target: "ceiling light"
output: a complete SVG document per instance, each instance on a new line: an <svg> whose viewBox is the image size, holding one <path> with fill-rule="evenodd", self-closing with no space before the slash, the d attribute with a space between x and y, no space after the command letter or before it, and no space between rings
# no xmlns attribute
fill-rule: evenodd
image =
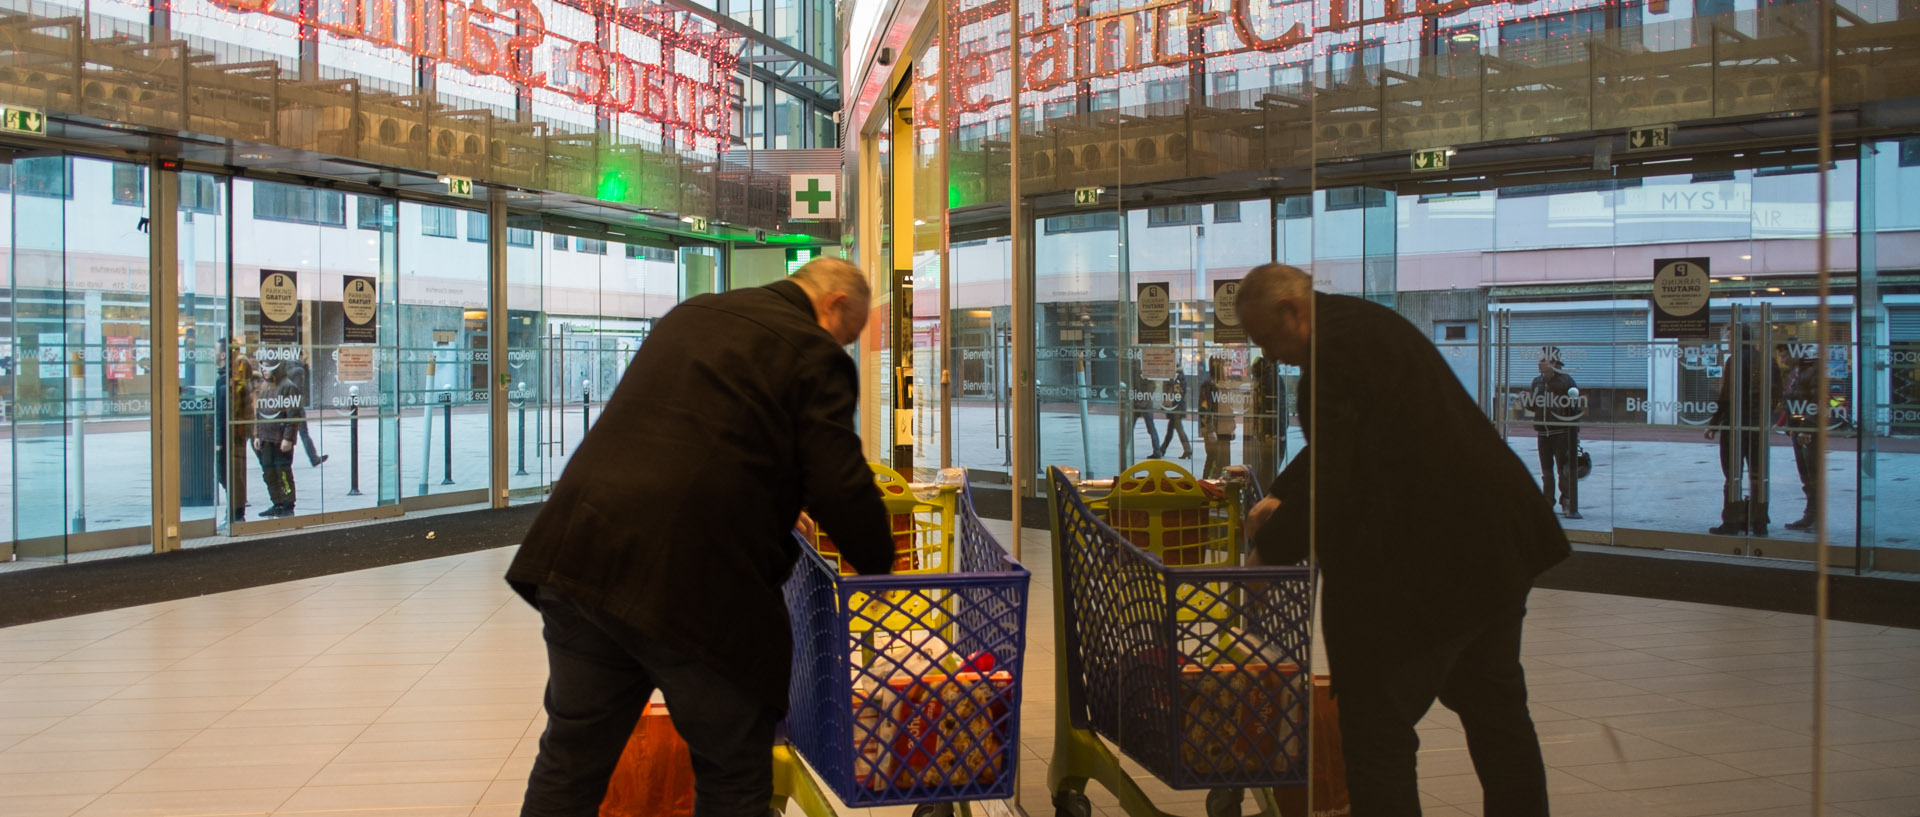
<svg viewBox="0 0 1920 817"><path fill-rule="evenodd" d="M264 160L270 157L266 154L260 153L245 153L239 155L238 158L246 160Z"/></svg>
<svg viewBox="0 0 1920 817"><path fill-rule="evenodd" d="M1736 281L1742 281L1747 280L1747 276L1731 276L1729 280Z"/></svg>
<svg viewBox="0 0 1920 817"><path fill-rule="evenodd" d="M1480 39L1479 33L1469 31L1454 34L1451 38L1453 42L1460 43L1478 43Z"/></svg>

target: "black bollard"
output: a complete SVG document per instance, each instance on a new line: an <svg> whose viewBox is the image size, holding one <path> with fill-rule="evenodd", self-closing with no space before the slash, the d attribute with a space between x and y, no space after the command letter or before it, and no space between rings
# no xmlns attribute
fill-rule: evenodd
<svg viewBox="0 0 1920 817"><path fill-rule="evenodd" d="M515 475L528 475L525 465L525 434L526 422L525 406L523 402L518 409L518 434L517 455L518 463Z"/></svg>
<svg viewBox="0 0 1920 817"><path fill-rule="evenodd" d="M583 437L590 428L590 391L583 386Z"/></svg>
<svg viewBox="0 0 1920 817"><path fill-rule="evenodd" d="M350 419L350 489L347 496L360 496L361 492L358 486L359 481L360 461L358 453L360 439L358 410L359 406L358 396L354 395L351 399L351 403L349 411Z"/></svg>
<svg viewBox="0 0 1920 817"><path fill-rule="evenodd" d="M454 481L451 476L451 467L452 463L451 442L452 392L448 392L445 396L445 402L443 406L443 478L442 485L453 485Z"/></svg>

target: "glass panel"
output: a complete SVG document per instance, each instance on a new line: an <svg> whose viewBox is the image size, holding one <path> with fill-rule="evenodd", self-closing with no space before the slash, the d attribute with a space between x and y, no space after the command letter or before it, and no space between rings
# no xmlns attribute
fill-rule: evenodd
<svg viewBox="0 0 1920 817"><path fill-rule="evenodd" d="M232 450L227 465L230 515L233 521L313 516L397 503L400 497L399 376L397 288L398 204L390 199L357 200L354 226L346 225L345 198L331 191L238 179L233 186L235 205L230 350L227 372Z"/></svg>
<svg viewBox="0 0 1920 817"><path fill-rule="evenodd" d="M509 387L508 448L504 455L511 457L509 476L510 497L516 501L539 501L556 475L549 467L545 454L545 406L549 398L548 382L543 370L547 360L546 333L544 254L550 243L537 239L537 218L517 216L510 219L507 270L507 344ZM511 241L515 231L528 238L524 247Z"/></svg>
<svg viewBox="0 0 1920 817"><path fill-rule="evenodd" d="M14 552L17 558L63 560L77 552L144 542L151 519L151 385L146 367L151 336L145 201L145 168L89 159L51 156L15 159L12 168L12 231L11 344L17 360L11 421Z"/></svg>
<svg viewBox="0 0 1920 817"><path fill-rule="evenodd" d="M1860 444L1861 542L1864 548L1862 568L1903 572L1920 572L1920 481L1909 477L1920 457L1920 365L1920 283L1894 280L1886 271L1913 268L1920 259L1920 248L1913 239L1920 234L1920 136L1871 143L1863 149L1860 172L1860 275L1858 335L1863 358L1875 364L1862 369L1852 401L1861 408L1853 417ZM1844 414L1829 423L1837 425L1849 418Z"/></svg>
<svg viewBox="0 0 1920 817"><path fill-rule="evenodd" d="M408 496L487 490L490 478L488 390L491 374L488 325L487 244L461 240L459 229L463 220L485 240L487 214L404 202L399 205L400 235L408 236L400 279L401 435L401 480Z"/></svg>
<svg viewBox="0 0 1920 817"><path fill-rule="evenodd" d="M216 520L216 529L226 526L231 518L218 510L225 506L229 468L238 451L232 449L226 434L230 398L226 387L229 318L227 179L199 173L181 173L178 177L180 204L176 220L179 273L178 330L179 334L181 521Z"/></svg>
<svg viewBox="0 0 1920 817"><path fill-rule="evenodd" d="M946 209L945 190L940 152L943 114L938 93L940 80L940 49L931 44L915 59L912 86L912 117L910 121L911 181L911 224L895 234L911 236L912 261L908 289L911 312L911 374L902 386L911 409L913 450L912 463L913 479L932 481L945 463L948 437L942 427L944 397L940 379L945 345L943 319L948 292L945 286L943 236Z"/></svg>

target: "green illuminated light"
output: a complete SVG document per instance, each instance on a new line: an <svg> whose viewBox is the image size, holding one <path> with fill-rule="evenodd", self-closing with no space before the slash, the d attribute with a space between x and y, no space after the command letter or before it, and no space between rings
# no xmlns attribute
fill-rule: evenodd
<svg viewBox="0 0 1920 817"><path fill-rule="evenodd" d="M815 248L805 247L801 248L793 248L786 250L786 272L790 276L797 272L801 267L815 258L818 252Z"/></svg>

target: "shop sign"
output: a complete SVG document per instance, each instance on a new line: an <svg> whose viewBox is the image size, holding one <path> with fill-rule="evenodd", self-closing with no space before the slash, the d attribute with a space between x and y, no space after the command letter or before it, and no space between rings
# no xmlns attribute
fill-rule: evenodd
<svg viewBox="0 0 1920 817"><path fill-rule="evenodd" d="M260 341L270 344L300 343L300 329L298 318L299 304L296 273L294 271L262 269L259 297L259 307L261 311Z"/></svg>
<svg viewBox="0 0 1920 817"><path fill-rule="evenodd" d="M410 3L393 0L353 0L342 8L331 4L284 3L273 0L211 0L216 6L233 13L282 19L344 39L364 42L504 80L519 89L553 91L588 105L629 114L715 141L724 150L731 133L732 75L738 60L735 36L694 22L696 15L655 2L622 3L611 0L564 0L571 9L643 38L639 43L625 37L622 31L610 31L605 39L577 40L551 30L536 0L438 0ZM537 52L556 54L544 71L534 63Z"/></svg>
<svg viewBox="0 0 1920 817"><path fill-rule="evenodd" d="M378 286L375 278L362 276L346 276L343 281L342 342L350 344L364 343L368 344L377 343Z"/></svg>
<svg viewBox="0 0 1920 817"><path fill-rule="evenodd" d="M1224 9L1190 0L1149 0L1138 5L1076 16L1067 9L1086 5L1041 2L1024 33L1018 52L1024 60L1025 91L1039 91L1156 67L1170 67L1253 52L1277 52L1312 43L1316 36L1382 26L1405 20L1451 17L1473 8L1532 2L1528 0L1392 0L1382 3L1246 0L1227 0ZM969 44L990 42L990 36L959 35L963 28L1008 16L1009 0L993 0L950 12L948 22L958 48L948 76L957 110L974 113L1006 100L1003 92L992 92L1006 64L1004 45L969 48Z"/></svg>
<svg viewBox="0 0 1920 817"><path fill-rule="evenodd" d="M105 338L104 361L106 365L105 377L110 380L121 380L134 377L135 349L134 337L110 336Z"/></svg>
<svg viewBox="0 0 1920 817"><path fill-rule="evenodd" d="M1710 258L1662 258L1654 261L1653 297L1654 313L1653 337L1659 339L1704 339L1708 337L1710 290Z"/></svg>

